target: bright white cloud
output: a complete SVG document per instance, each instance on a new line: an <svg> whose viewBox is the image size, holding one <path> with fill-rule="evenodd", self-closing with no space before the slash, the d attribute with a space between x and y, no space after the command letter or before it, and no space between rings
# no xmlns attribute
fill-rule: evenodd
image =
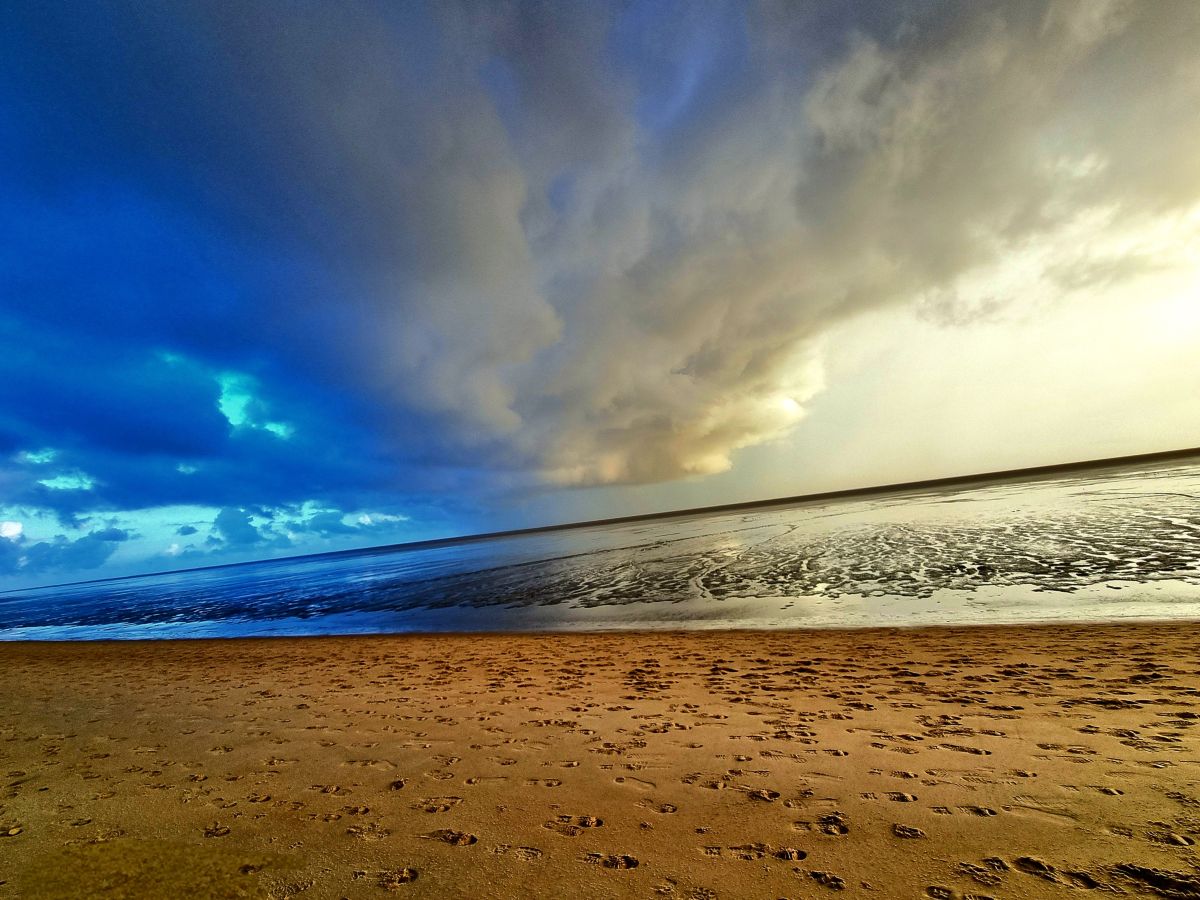
<svg viewBox="0 0 1200 900"><path fill-rule="evenodd" d="M374 512L360 514L355 520L359 525L366 526L370 526L410 521L410 517L403 515Z"/></svg>
<svg viewBox="0 0 1200 900"><path fill-rule="evenodd" d="M23 532L23 523L16 521L0 521L0 538L15 540L21 536Z"/></svg>
<svg viewBox="0 0 1200 900"><path fill-rule="evenodd" d="M75 472L61 474L48 478L40 479L38 483L52 490L71 491L84 491L91 490L95 483L91 477L83 473Z"/></svg>
<svg viewBox="0 0 1200 900"><path fill-rule="evenodd" d="M233 427L260 428L283 440L290 439L294 433L294 426L288 423L264 419L268 409L267 405L258 395L260 388L255 378L238 373L226 372L217 377L220 393L217 403L219 411ZM185 467L181 464L178 468L182 473L189 474L196 472L195 466Z"/></svg>
<svg viewBox="0 0 1200 900"><path fill-rule="evenodd" d="M20 459L24 462L39 465L45 464L53 461L57 455L57 451L50 448L34 451L26 451L20 454Z"/></svg>

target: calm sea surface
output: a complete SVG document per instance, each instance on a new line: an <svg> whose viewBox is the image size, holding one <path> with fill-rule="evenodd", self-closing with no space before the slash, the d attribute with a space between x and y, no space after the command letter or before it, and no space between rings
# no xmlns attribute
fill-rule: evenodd
<svg viewBox="0 0 1200 900"><path fill-rule="evenodd" d="M0 594L0 639L154 638L476 630L837 627L1200 618L1200 461L1026 481L908 492L482 540L438 548L385 550L304 558Z"/></svg>

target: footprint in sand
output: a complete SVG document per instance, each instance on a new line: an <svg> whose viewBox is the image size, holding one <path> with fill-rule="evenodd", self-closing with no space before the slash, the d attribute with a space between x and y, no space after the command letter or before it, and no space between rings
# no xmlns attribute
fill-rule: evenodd
<svg viewBox="0 0 1200 900"><path fill-rule="evenodd" d="M780 794L777 791L765 789L753 789L746 792L750 799L767 802L772 802L779 798Z"/></svg>
<svg viewBox="0 0 1200 900"><path fill-rule="evenodd" d="M1166 830L1150 830L1145 833L1146 839L1153 843L1161 844L1171 846L1193 846L1195 842L1193 839L1187 836Z"/></svg>
<svg viewBox="0 0 1200 900"><path fill-rule="evenodd" d="M600 853L588 853L582 858L585 862L613 869L632 869L638 867L639 861L636 857L625 854L613 854L607 855Z"/></svg>
<svg viewBox="0 0 1200 900"><path fill-rule="evenodd" d="M770 854L771 850L770 845L760 842L734 846L727 848L732 855L736 858L745 861L753 861L761 859Z"/></svg>
<svg viewBox="0 0 1200 900"><path fill-rule="evenodd" d="M805 851L794 848L787 847L777 849L772 854L775 858L787 861L798 861L806 859L808 854Z"/></svg>
<svg viewBox="0 0 1200 900"><path fill-rule="evenodd" d="M576 837L583 833L584 828L571 824L552 820L544 823L542 827L567 837Z"/></svg>
<svg viewBox="0 0 1200 900"><path fill-rule="evenodd" d="M432 813L445 812L462 802L462 797L435 797L422 799L413 804L413 808L422 810L428 813Z"/></svg>
<svg viewBox="0 0 1200 900"><path fill-rule="evenodd" d="M418 879L418 871L410 866L393 870L386 870L380 873L378 881L379 886L385 890L397 890L402 886Z"/></svg>
<svg viewBox="0 0 1200 900"><path fill-rule="evenodd" d="M1001 857L987 857L982 860L982 865L965 862L960 862L957 867L957 873L985 886L994 887L1002 883L1002 874L1007 872L1011 869Z"/></svg>
<svg viewBox="0 0 1200 900"><path fill-rule="evenodd" d="M820 817L816 822L800 821L793 823L793 829L804 831L815 831L832 836L840 836L848 834L850 830L848 819L843 813L836 811Z"/></svg>
<svg viewBox="0 0 1200 900"><path fill-rule="evenodd" d="M470 785L477 785L486 782L501 782L509 780L507 776L472 776L465 779L465 784Z"/></svg>
<svg viewBox="0 0 1200 900"><path fill-rule="evenodd" d="M440 829L421 836L426 839L437 840L455 846L469 846L475 844L478 840L476 835L451 829Z"/></svg>
<svg viewBox="0 0 1200 900"><path fill-rule="evenodd" d="M840 877L833 873L826 871L810 871L810 877L825 887L835 890L843 890L846 886L846 882Z"/></svg>
<svg viewBox="0 0 1200 900"><path fill-rule="evenodd" d="M346 829L346 833L361 840L368 841L375 841L382 840L390 836L391 831L376 823L361 824L351 825Z"/></svg>
<svg viewBox="0 0 1200 900"><path fill-rule="evenodd" d="M980 817L992 817L997 815L997 811L989 807L973 806L959 806L958 810Z"/></svg>
<svg viewBox="0 0 1200 900"><path fill-rule="evenodd" d="M1077 871L1062 871L1038 858L1025 856L1017 858L1013 864L1016 869L1026 874L1054 883L1061 883L1065 880L1069 885L1091 889L1099 888L1101 884L1085 872ZM1188 896L1181 892L1178 896Z"/></svg>
<svg viewBox="0 0 1200 900"><path fill-rule="evenodd" d="M569 837L575 837L583 833L584 829L603 826L603 820L593 816L581 816L561 815L552 820L544 823L543 827Z"/></svg>
<svg viewBox="0 0 1200 900"><path fill-rule="evenodd" d="M567 815L557 817L559 822L565 822L587 828L603 826L604 821L596 816L586 815L571 816Z"/></svg>
<svg viewBox="0 0 1200 900"><path fill-rule="evenodd" d="M348 789L343 788L338 785L313 785L308 789L325 794L336 795L343 795L351 793Z"/></svg>
<svg viewBox="0 0 1200 900"><path fill-rule="evenodd" d="M1132 863L1122 863L1113 867L1113 874L1132 881L1141 888L1148 888L1155 893L1168 897L1191 897L1200 896L1200 879L1196 875L1147 867Z"/></svg>
<svg viewBox="0 0 1200 900"><path fill-rule="evenodd" d="M533 847L513 847L507 844L500 844L493 848L493 853L499 855L511 855L523 861L529 862L540 858L543 854L541 849Z"/></svg>
<svg viewBox="0 0 1200 900"><path fill-rule="evenodd" d="M943 744L934 745L933 749L942 749L975 755L991 755L991 751L985 749L964 745L947 743Z"/></svg>
<svg viewBox="0 0 1200 900"><path fill-rule="evenodd" d="M393 764L384 760L368 759L354 759L342 762L343 766L363 768L391 769L395 767Z"/></svg>

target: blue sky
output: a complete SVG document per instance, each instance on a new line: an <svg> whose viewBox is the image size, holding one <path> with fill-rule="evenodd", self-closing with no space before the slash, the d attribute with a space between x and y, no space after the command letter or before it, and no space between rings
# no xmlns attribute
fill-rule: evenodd
<svg viewBox="0 0 1200 900"><path fill-rule="evenodd" d="M7 6L0 35L0 588L182 567L1199 444L1195 407L1200 175L1198 8L1194 3L638 3L622 4L30 3Z"/></svg>

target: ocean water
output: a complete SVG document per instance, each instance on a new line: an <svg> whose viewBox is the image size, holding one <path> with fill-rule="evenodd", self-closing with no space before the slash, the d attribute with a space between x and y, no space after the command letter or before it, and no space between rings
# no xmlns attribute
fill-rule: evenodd
<svg viewBox="0 0 1200 900"><path fill-rule="evenodd" d="M267 562L0 594L0 639L115 639L500 630L561 630L846 627L1200 618L1200 460L1145 467L1092 470L1086 474L930 489L495 538L430 548L395 548Z"/></svg>

